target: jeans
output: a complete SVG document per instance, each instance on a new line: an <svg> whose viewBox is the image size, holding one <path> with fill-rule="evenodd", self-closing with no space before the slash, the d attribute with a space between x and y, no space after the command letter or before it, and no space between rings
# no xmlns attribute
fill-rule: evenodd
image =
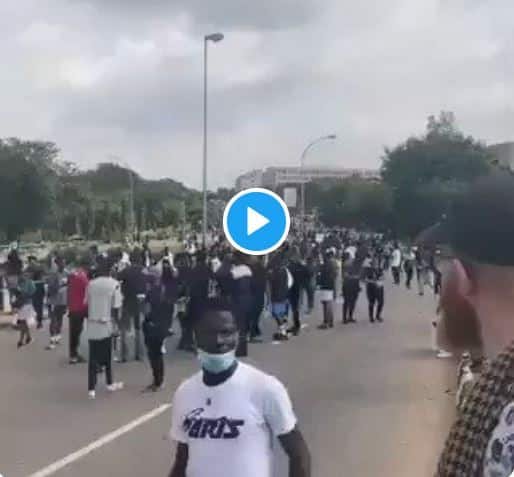
<svg viewBox="0 0 514 477"><path fill-rule="evenodd" d="M97 382L97 373L99 368L105 367L106 382L107 386L113 384L112 369L112 341L111 337L100 340L89 340L89 352L88 375L88 390L91 391L95 390Z"/></svg>
<svg viewBox="0 0 514 477"><path fill-rule="evenodd" d="M409 290L411 287L411 283L413 276L413 269L412 267L408 267L405 269L406 275L406 286Z"/></svg>
<svg viewBox="0 0 514 477"><path fill-rule="evenodd" d="M360 291L360 286L359 279L355 278L346 278L343 283L343 323L353 320L353 316L356 305Z"/></svg>
<svg viewBox="0 0 514 477"><path fill-rule="evenodd" d="M52 337L57 336L61 334L63 319L64 315L66 312L66 305L56 305L52 307L51 313L50 330L50 336Z"/></svg>
<svg viewBox="0 0 514 477"><path fill-rule="evenodd" d="M399 285L400 283L400 268L399 266L397 267L392 267L392 273L395 285Z"/></svg>
<svg viewBox="0 0 514 477"><path fill-rule="evenodd" d="M367 296L368 300L368 307L369 317L370 321L374 321L376 317L376 319L380 320L384 304L384 290L383 286L380 286L375 283L368 283L366 287Z"/></svg>

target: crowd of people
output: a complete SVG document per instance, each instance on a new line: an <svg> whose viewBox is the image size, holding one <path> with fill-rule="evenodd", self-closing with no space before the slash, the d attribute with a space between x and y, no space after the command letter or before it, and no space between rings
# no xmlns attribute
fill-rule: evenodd
<svg viewBox="0 0 514 477"><path fill-rule="evenodd" d="M262 342L261 319L265 316L271 317L276 326L272 339L277 342L287 341L302 331L302 314L311 314L316 301L321 303L322 319L318 329L327 330L334 327L334 306L340 303L342 307L342 324L356 323L356 306L363 289L367 300L368 319L372 323L382 323L385 299L384 276L390 272L394 283L400 285L401 275L405 274L405 286L409 289L415 272L420 296L429 283L437 294L441 275L435 264L435 252L400 245L378 234L359 234L352 230L332 230L291 239L279 250L266 257L249 256L234 251L220 238L206 250L195 244L186 244L185 251L173 255L167 247L160 253L152 252L147 245L113 253L99 253L95 246L74 264L66 264L62 256L55 254L50 257L46 267L30 255L23 264L16 247L9 254L2 283L10 305L16 312L16 323L19 330L18 349L33 343L31 327L43 328L45 314L49 317L49 335L47 349L52 351L60 344L64 317L69 316L69 364L86 362L79 352L84 323L87 319L87 339L89 346L89 396L94 397L98 371L105 370L108 389L120 389L122 384L113 382L111 360L126 362L132 350L134 360L141 360L144 343L153 374L153 381L146 390L153 391L162 389L164 378L164 359L166 339L174 334L174 321L178 322L180 329L179 350L196 352L192 331L204 303L216 296L230 303L238 326L239 336L236 356L247 356L248 344Z"/></svg>

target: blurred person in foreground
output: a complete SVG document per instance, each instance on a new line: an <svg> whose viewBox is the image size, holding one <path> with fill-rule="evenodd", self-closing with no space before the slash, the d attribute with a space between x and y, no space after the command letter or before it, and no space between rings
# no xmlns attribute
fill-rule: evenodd
<svg viewBox="0 0 514 477"><path fill-rule="evenodd" d="M450 245L441 255L440 265L442 273L441 306L443 315L439 328L440 340L452 351L467 351L476 356L484 353L490 362L469 392L448 437L438 465L437 475L441 477L467 477L471 476L508 477L514 469L514 391L514 246L514 176L504 173L496 173L478 181L454 201L448 215L442 222L423 234L423 244L438 243Z"/></svg>
<svg viewBox="0 0 514 477"><path fill-rule="evenodd" d="M177 445L174 464L168 477L272 477L273 443L277 438L289 459L289 477L310 477L310 457L305 441L297 425L297 420L287 390L279 380L250 365L238 361L235 355L239 339L235 315L226 304L217 300L210 300L197 309L199 315L195 322L194 332L201 370L180 385L173 398L171 436Z"/></svg>

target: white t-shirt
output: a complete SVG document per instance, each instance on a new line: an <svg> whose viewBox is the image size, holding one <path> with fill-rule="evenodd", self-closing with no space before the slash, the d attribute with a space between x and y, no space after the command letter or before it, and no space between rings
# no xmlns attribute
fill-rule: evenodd
<svg viewBox="0 0 514 477"><path fill-rule="evenodd" d="M395 249L392 254L391 266L394 267L400 267L401 263L401 252L399 249Z"/></svg>
<svg viewBox="0 0 514 477"><path fill-rule="evenodd" d="M293 431L297 422L287 390L279 380L249 365L240 362L233 376L218 386L209 387L204 384L201 371L181 384L175 394L173 402L171 436L174 440L188 445L189 453L187 477L272 477L273 438Z"/></svg>
<svg viewBox="0 0 514 477"><path fill-rule="evenodd" d="M97 340L108 338L113 332L111 313L112 309L117 309L121 307L122 303L122 297L119 282L113 278L109 277L99 277L89 282L86 294L86 298L88 306L88 310L87 333L88 339Z"/></svg>
<svg viewBox="0 0 514 477"><path fill-rule="evenodd" d="M348 246L345 250L345 254L346 252L350 257L352 260L355 259L356 254L357 250L357 249L355 246L351 245L352 246Z"/></svg>
<svg viewBox="0 0 514 477"><path fill-rule="evenodd" d="M497 426L494 430L486 450L484 461L484 477L509 477L514 470L514 401L505 407L501 415Z"/></svg>

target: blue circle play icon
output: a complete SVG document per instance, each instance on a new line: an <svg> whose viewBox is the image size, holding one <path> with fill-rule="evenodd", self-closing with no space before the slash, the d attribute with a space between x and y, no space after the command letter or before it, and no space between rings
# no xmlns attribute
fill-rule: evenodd
<svg viewBox="0 0 514 477"><path fill-rule="evenodd" d="M288 208L281 198L270 190L259 188L252 188L240 192L231 199L225 209L223 219L223 227L227 239L232 246L241 252L252 255L263 255L271 252L278 248L286 240L290 226L290 218Z"/></svg>

